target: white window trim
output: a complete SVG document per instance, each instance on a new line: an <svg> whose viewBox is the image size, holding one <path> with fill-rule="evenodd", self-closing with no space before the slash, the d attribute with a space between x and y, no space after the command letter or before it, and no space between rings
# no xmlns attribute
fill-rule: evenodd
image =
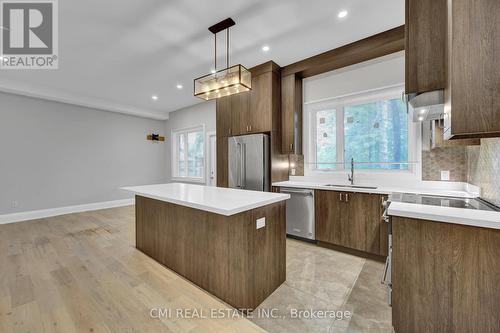
<svg viewBox="0 0 500 333"><path fill-rule="evenodd" d="M189 128L173 129L171 132L171 153L172 157L171 160L171 174L172 172L171 180L176 181L194 183L206 183L206 168L207 170L206 161L207 152L206 141L206 135L205 124L201 124L203 125L188 127ZM200 177L178 176L178 152L177 147L178 135L182 133L186 133L201 130L203 134L204 145L203 154L203 165L202 176ZM185 144L187 150L187 137L186 135Z"/></svg>
<svg viewBox="0 0 500 333"><path fill-rule="evenodd" d="M344 119L343 109L339 106L352 105L390 98L397 98L401 97L404 90L404 84L392 86L380 88L318 101L304 103L303 126L303 130L304 136L303 145L305 169L306 175L315 175L341 173L346 173L346 167L342 168L326 170L319 170L315 168L316 145L316 130L314 116L316 112L327 109L335 109L337 113L337 132L341 130ZM409 162L416 162L413 164L409 164L407 170L381 169L356 169L356 174L377 175L396 175L407 176L418 179L421 175L421 163L419 162L421 157L421 127L419 123L414 123L410 117L408 117L408 158ZM337 155L342 163L344 156L344 142L339 142L345 138L341 134L341 139L337 144Z"/></svg>

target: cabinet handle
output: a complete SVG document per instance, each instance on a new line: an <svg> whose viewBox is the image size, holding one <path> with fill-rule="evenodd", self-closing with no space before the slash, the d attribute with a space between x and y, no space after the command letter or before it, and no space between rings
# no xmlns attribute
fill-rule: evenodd
<svg viewBox="0 0 500 333"><path fill-rule="evenodd" d="M339 194L340 200L341 202L342 200L342 198L343 194L341 193Z"/></svg>
<svg viewBox="0 0 500 333"><path fill-rule="evenodd" d="M291 143L290 146L290 152L293 152L293 143Z"/></svg>
<svg viewBox="0 0 500 333"><path fill-rule="evenodd" d="M252 131L252 127L253 126L249 125L249 131Z"/></svg>
<svg viewBox="0 0 500 333"><path fill-rule="evenodd" d="M346 194L346 202L350 201L349 200L349 194Z"/></svg>

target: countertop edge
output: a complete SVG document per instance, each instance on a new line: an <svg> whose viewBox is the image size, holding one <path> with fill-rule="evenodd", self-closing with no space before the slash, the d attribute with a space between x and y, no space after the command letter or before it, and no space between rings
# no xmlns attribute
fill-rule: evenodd
<svg viewBox="0 0 500 333"><path fill-rule="evenodd" d="M277 193L275 194L280 195L283 197L279 197L262 201L262 202L246 205L237 209L228 210L222 209L218 209L213 207L207 206L197 203L188 202L181 200L173 199L145 193L139 192L124 188L121 188L135 195L157 200L161 201L175 204L187 207L201 210L217 214L226 216L230 216L250 210L261 207L287 200L290 198L290 195Z"/></svg>
<svg viewBox="0 0 500 333"><path fill-rule="evenodd" d="M386 213L391 216L412 218L447 223L465 225L475 227L480 227L494 229L500 229L500 212L488 211L469 210L461 208L445 207L432 206L408 203L391 202Z"/></svg>
<svg viewBox="0 0 500 333"><path fill-rule="evenodd" d="M383 194L388 195L395 192L402 193L411 193L429 195L454 196L466 198L474 198L478 196L462 190L450 190L442 189L436 190L420 188L405 188L379 187L375 189L352 188L346 187L339 187L325 186L320 184L308 183L301 184L295 183L289 183L289 181L282 182L276 182L271 185L275 187L282 187L310 189L325 190L346 192L350 192L374 194Z"/></svg>
<svg viewBox="0 0 500 333"><path fill-rule="evenodd" d="M375 189L352 188L346 187L338 187L318 185L304 184L305 185L293 184L286 184L281 182L279 183L274 183L271 185L275 187L294 188L310 189L327 190L333 191L352 192L364 193L379 194L388 194L392 193L392 191L380 189L379 188Z"/></svg>

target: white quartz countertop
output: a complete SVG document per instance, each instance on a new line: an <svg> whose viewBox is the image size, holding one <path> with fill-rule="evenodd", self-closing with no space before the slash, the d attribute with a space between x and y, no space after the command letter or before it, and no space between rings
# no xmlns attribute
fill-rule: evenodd
<svg viewBox="0 0 500 333"><path fill-rule="evenodd" d="M223 215L228 216L289 199L291 195L277 193L242 190L181 183L170 183L166 184L161 184L140 186L124 187L122 189L137 195L201 210Z"/></svg>
<svg viewBox="0 0 500 333"><path fill-rule="evenodd" d="M403 186L399 187L391 186L384 186L372 185L378 187L375 189L367 189L359 188L341 187L325 186L328 182L318 183L320 182L292 181L285 181L281 182L276 182L271 185L274 186L279 187L302 188L324 190L365 193L384 194L389 194L394 192L423 194L471 198L478 196L477 195L464 191L441 189L435 189L428 187L417 187ZM366 185L364 184L354 184L357 185Z"/></svg>
<svg viewBox="0 0 500 333"><path fill-rule="evenodd" d="M388 207L387 214L392 216L396 216L435 221L473 226L487 228L500 229L500 212L470 209L450 207L435 206L409 203L395 202L391 202Z"/></svg>

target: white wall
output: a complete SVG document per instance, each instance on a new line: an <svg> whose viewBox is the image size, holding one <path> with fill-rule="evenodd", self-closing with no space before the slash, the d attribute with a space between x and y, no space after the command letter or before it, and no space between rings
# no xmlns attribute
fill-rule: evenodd
<svg viewBox="0 0 500 333"><path fill-rule="evenodd" d="M173 182L171 169L172 165L172 154L171 150L172 142L172 130L176 130L199 126L204 124L206 132L211 132L216 130L216 107L215 100L210 101L202 102L193 106L182 109L169 113L169 118L166 122L166 151L167 155L166 176L167 182ZM205 136L205 168L207 164L207 146L206 133Z"/></svg>
<svg viewBox="0 0 500 333"><path fill-rule="evenodd" d="M145 119L121 114L4 93L0 93L0 215L4 214L109 201L130 198L131 195L119 190L120 186L160 183L165 181L166 158L165 143L155 143L146 140L146 134L153 132L163 134L165 129L165 121ZM13 201L17 201L18 206L14 207Z"/></svg>
<svg viewBox="0 0 500 333"><path fill-rule="evenodd" d="M397 85L404 84L405 80L405 65L404 52L397 53L333 71L312 77L304 80L304 103L307 103L329 99L360 92L375 89Z"/></svg>

